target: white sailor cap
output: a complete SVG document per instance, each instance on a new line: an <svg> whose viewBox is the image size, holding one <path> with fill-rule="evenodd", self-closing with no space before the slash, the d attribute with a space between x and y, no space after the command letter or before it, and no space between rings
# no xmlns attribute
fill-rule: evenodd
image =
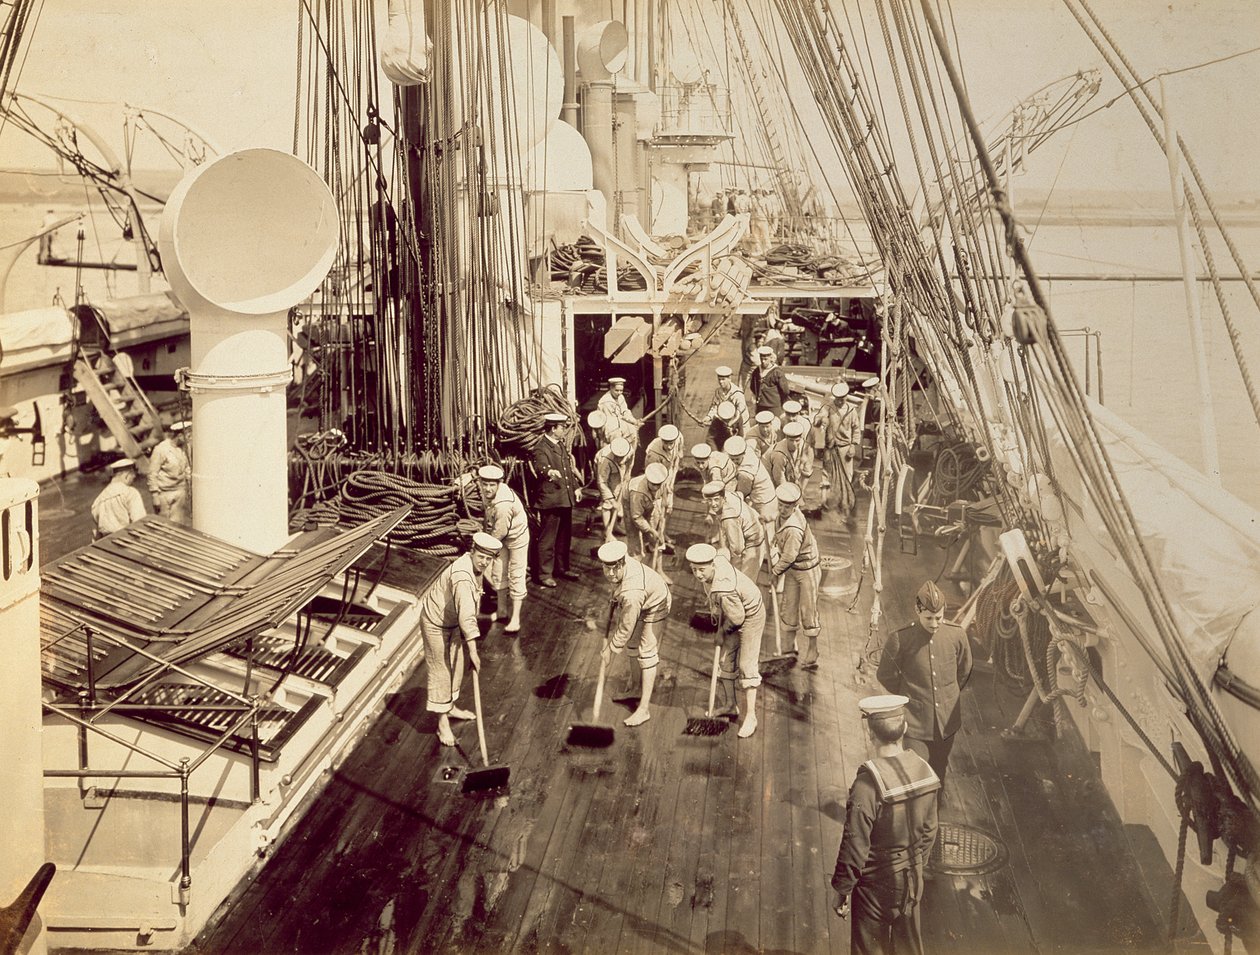
<svg viewBox="0 0 1260 955"><path fill-rule="evenodd" d="M483 531L474 532L472 539L473 547L478 550L490 555L495 555L499 554L503 546L501 542L493 536Z"/></svg>
<svg viewBox="0 0 1260 955"><path fill-rule="evenodd" d="M620 458L624 458L630 454L631 448L629 441L625 438L620 436L612 440L609 445L611 454L615 457Z"/></svg>
<svg viewBox="0 0 1260 955"><path fill-rule="evenodd" d="M665 442L671 442L676 440L680 437L680 433L677 427L672 424L666 424L658 431L658 437Z"/></svg>
<svg viewBox="0 0 1260 955"><path fill-rule="evenodd" d="M619 539L602 544L597 551L597 559L605 564L617 564L626 558L628 551L627 544Z"/></svg>
<svg viewBox="0 0 1260 955"><path fill-rule="evenodd" d="M800 402L795 400L788 400L783 403L782 408L783 412L787 414L800 414L802 410L802 406Z"/></svg>
<svg viewBox="0 0 1260 955"><path fill-rule="evenodd" d="M835 398L843 398L848 395L850 390L848 384L844 382L839 382L831 387L831 395Z"/></svg>
<svg viewBox="0 0 1260 955"><path fill-rule="evenodd" d="M782 434L786 437L798 437L804 435L807 427L803 421L795 420L784 423L782 430Z"/></svg>
<svg viewBox="0 0 1260 955"><path fill-rule="evenodd" d="M477 474L480 479L486 481L502 481L505 477L505 472L500 466L492 464L487 464L479 468Z"/></svg>
<svg viewBox="0 0 1260 955"><path fill-rule="evenodd" d="M702 542L691 545L685 553L686 560L692 564L708 564L713 562L717 555L716 549L710 544Z"/></svg>
<svg viewBox="0 0 1260 955"><path fill-rule="evenodd" d="M865 697L858 701L863 720L873 717L889 717L900 715L910 700L907 696L896 694L888 694Z"/></svg>
<svg viewBox="0 0 1260 955"><path fill-rule="evenodd" d="M108 466L112 471L119 472L136 468L135 462L131 458L123 457L110 462Z"/></svg>
<svg viewBox="0 0 1260 955"><path fill-rule="evenodd" d="M799 487L795 484L791 482L786 482L778 486L775 493L778 501L785 503L795 503L799 501L801 497L801 492Z"/></svg>
<svg viewBox="0 0 1260 955"><path fill-rule="evenodd" d="M181 433L189 427L190 427L191 422L184 420L176 420L170 424L167 430L175 434Z"/></svg>
<svg viewBox="0 0 1260 955"><path fill-rule="evenodd" d="M772 347L764 345L757 348L757 354L760 356L774 355L774 351Z"/></svg>
<svg viewBox="0 0 1260 955"><path fill-rule="evenodd" d="M596 430L602 429L606 423L606 417L602 411L596 410L592 410L587 416L586 420L587 424L591 429Z"/></svg>
<svg viewBox="0 0 1260 955"><path fill-rule="evenodd" d="M543 419L546 425L566 424L569 420L568 416L555 412L544 414Z"/></svg>
<svg viewBox="0 0 1260 955"><path fill-rule="evenodd" d="M734 404L729 401L723 401L718 404L716 411L717 417L725 423L734 419L736 414L736 410Z"/></svg>
<svg viewBox="0 0 1260 955"><path fill-rule="evenodd" d="M879 376L873 376L863 380L860 384L860 387L864 389L869 389L878 385L880 381Z"/></svg>
<svg viewBox="0 0 1260 955"><path fill-rule="evenodd" d="M698 443L692 447L691 452L692 457L700 461L706 460L712 453L712 448L706 443Z"/></svg>
<svg viewBox="0 0 1260 955"><path fill-rule="evenodd" d="M741 435L733 435L724 442L723 451L729 456L735 457L744 454L747 449L747 442Z"/></svg>
<svg viewBox="0 0 1260 955"><path fill-rule="evenodd" d="M626 381L626 378L618 376L608 378L608 384L611 385L620 383L625 385Z"/></svg>
<svg viewBox="0 0 1260 955"><path fill-rule="evenodd" d="M764 410L757 413L754 420L759 424L768 424L772 422L775 417L772 411L768 410Z"/></svg>
<svg viewBox="0 0 1260 955"><path fill-rule="evenodd" d="M725 485L722 481L710 481L704 484L701 489L702 496L706 498L715 497L722 495L725 489Z"/></svg>
<svg viewBox="0 0 1260 955"><path fill-rule="evenodd" d="M719 378L728 377L728 378L733 376L733 370L729 367L724 365L722 366L718 366L715 370L715 375Z"/></svg>
<svg viewBox="0 0 1260 955"><path fill-rule="evenodd" d="M660 485L664 483L668 476L668 472L664 465L658 462L653 462L646 467L645 471L645 475L649 484Z"/></svg>

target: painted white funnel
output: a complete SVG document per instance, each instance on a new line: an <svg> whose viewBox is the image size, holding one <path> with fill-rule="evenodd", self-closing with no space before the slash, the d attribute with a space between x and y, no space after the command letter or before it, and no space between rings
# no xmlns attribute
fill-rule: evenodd
<svg viewBox="0 0 1260 955"><path fill-rule="evenodd" d="M177 185L162 213L159 244L165 276L190 316L191 369L187 377L193 404L192 451L193 524L196 529L264 555L288 540L288 511L286 387L291 379L288 342L288 312L320 286L338 252L339 221L334 198L317 173L302 161L277 149L255 148L233 152L197 168Z"/></svg>

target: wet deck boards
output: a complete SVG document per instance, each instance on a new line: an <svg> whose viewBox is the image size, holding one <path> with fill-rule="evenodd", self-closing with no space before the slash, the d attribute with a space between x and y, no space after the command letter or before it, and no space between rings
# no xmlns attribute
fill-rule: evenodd
<svg viewBox="0 0 1260 955"><path fill-rule="evenodd" d="M759 952L842 953L848 949L848 925L832 915L828 882L842 828L845 793L854 769L866 756L856 717L856 699L873 688L870 665L854 672L866 641L866 612L847 613L848 599L824 601L824 664L814 673L794 669L768 678L759 696L760 728L753 738L683 736L685 721L706 705L710 638L686 627L698 591L681 569L666 568L675 581L675 611L666 629L653 719L643 727L626 729L628 660L618 659L604 715L617 729L612 748L586 751L564 744L568 724L589 718L606 595L583 548L574 550L586 581L530 598L521 637L514 639L489 626L482 650L491 760L512 766L506 793L466 795L438 778L440 766L464 767L477 759L474 726L458 723L459 752L438 746L419 673L393 698L387 711L254 882L240 890L197 944L198 952L442 951L489 952ZM1160 948L1158 908L1134 875L1123 829L1089 775L1088 755L1048 741L1010 743L997 736L1023 702L979 670L966 698L966 734L955 750L943 820L972 824L1001 838L1009 854L1007 865L990 875L938 878L927 886L923 925L934 952L1107 951L1117 947ZM894 558L899 578L885 592L886 614L900 621L919 559ZM1098 872L1097 859L1115 860L1114 870Z"/></svg>
<svg viewBox="0 0 1260 955"><path fill-rule="evenodd" d="M532 588L516 639L485 620L482 685L491 762L511 765L511 786L502 793L464 795L458 772L479 762L473 724L457 724L458 751L438 746L433 715L425 713L424 668L413 674L265 864L230 896L192 948L197 953L447 952L592 953L845 953L850 926L832 913L829 880L842 830L847 787L866 752L856 702L876 689L869 626L871 590L822 601L822 661L815 673L794 669L768 677L758 697L760 727L753 738L684 736L683 728L707 703L712 638L687 626L700 594L680 555L701 530L694 494L680 495L671 533L681 546L664 568L674 581L674 612L665 629L652 720L633 730L620 725L637 695L637 668L617 658L601 718L617 728L609 750L585 750L564 744L571 722L588 722L609 591L588 551L596 543L575 520L574 565L584 579L549 591ZM1015 719L1025 696L981 666L964 695L964 728L954 752L942 821L974 826L1000 839L1007 862L987 875L939 877L928 884L923 907L924 936L932 952L1107 952L1121 948L1163 949L1171 873L1150 862L1149 839L1120 825L1080 740L1010 742L999 733ZM882 595L883 633L912 619L912 594L925 577L937 577L946 555L929 544L915 557L899 554L890 534ZM824 552L860 559L842 522L828 515L815 525ZM727 341L700 357L708 367L730 360L735 343ZM74 541L56 514L49 531ZM768 625L762 655L773 655L773 624ZM702 373L690 375L693 390L708 386ZM1033 724L1047 729L1048 711L1037 711ZM394 570L390 582L405 586L405 570ZM692 410L704 411L703 398L690 394Z"/></svg>

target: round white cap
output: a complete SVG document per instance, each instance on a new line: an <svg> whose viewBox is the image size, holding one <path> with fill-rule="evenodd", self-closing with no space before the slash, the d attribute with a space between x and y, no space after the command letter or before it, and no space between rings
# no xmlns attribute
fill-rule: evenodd
<svg viewBox="0 0 1260 955"><path fill-rule="evenodd" d="M801 497L801 493L800 489L796 484L789 482L785 482L776 489L776 497L778 501L785 503L795 503L799 501Z"/></svg>
<svg viewBox="0 0 1260 955"><path fill-rule="evenodd" d="M757 353L759 356L774 355L774 350L769 346L764 345L757 348Z"/></svg>
<svg viewBox="0 0 1260 955"><path fill-rule="evenodd" d="M544 422L554 424L566 424L569 420L568 416L555 412L544 414Z"/></svg>
<svg viewBox="0 0 1260 955"><path fill-rule="evenodd" d="M473 545L476 549L492 555L498 554L502 549L502 544L498 539L491 535L482 531L477 531L472 538Z"/></svg>
<svg viewBox="0 0 1260 955"><path fill-rule="evenodd" d="M738 456L744 454L747 449L747 442L741 435L733 435L726 440L723 446L723 451L730 456Z"/></svg>
<svg viewBox="0 0 1260 955"><path fill-rule="evenodd" d="M135 462L129 458L124 457L116 460L109 464L109 468L116 472L125 470L135 468Z"/></svg>
<svg viewBox="0 0 1260 955"><path fill-rule="evenodd" d="M902 695L892 694L865 697L858 701L863 718L869 718L873 716L891 716L902 710L909 702L909 697Z"/></svg>
<svg viewBox="0 0 1260 955"><path fill-rule="evenodd" d="M680 437L680 433L677 427L672 424L666 424L659 430L658 435L662 441L669 442L676 440Z"/></svg>
<svg viewBox="0 0 1260 955"><path fill-rule="evenodd" d="M733 372L731 368L727 366L718 366L715 370L715 375L720 378L725 377L733 377Z"/></svg>
<svg viewBox="0 0 1260 955"><path fill-rule="evenodd" d="M592 410L587 416L586 421L589 427L596 430L603 428L606 423L606 417L603 412L596 410Z"/></svg>
<svg viewBox="0 0 1260 955"><path fill-rule="evenodd" d="M622 561L626 558L628 551L626 543L620 540L615 540L604 543L597 549L597 557L602 563L609 564L614 564Z"/></svg>
<svg viewBox="0 0 1260 955"><path fill-rule="evenodd" d="M755 419L758 424L767 424L772 422L775 417L772 411L764 410L756 414Z"/></svg>
<svg viewBox="0 0 1260 955"><path fill-rule="evenodd" d="M704 484L701 490L703 496L707 498L722 495L725 489L724 483L720 481L711 481Z"/></svg>
<svg viewBox="0 0 1260 955"><path fill-rule="evenodd" d="M619 383L624 384L626 383L626 378L617 376L618 377L610 377L608 380L608 384L611 385Z"/></svg>
<svg viewBox="0 0 1260 955"><path fill-rule="evenodd" d="M716 413L719 419L725 422L733 420L735 416L736 412L734 404L728 401L722 401L717 405Z"/></svg>
<svg viewBox="0 0 1260 955"><path fill-rule="evenodd" d="M793 420L784 424L782 428L782 434L786 437L798 437L804 435L807 427L803 421Z"/></svg>
<svg viewBox="0 0 1260 955"><path fill-rule="evenodd" d="M831 395L835 398L842 398L849 394L849 386L843 382L839 382L831 387Z"/></svg>
<svg viewBox="0 0 1260 955"><path fill-rule="evenodd" d="M616 437L610 444L610 451L613 456L619 458L624 458L630 454L631 448L629 441L623 437Z"/></svg>
<svg viewBox="0 0 1260 955"><path fill-rule="evenodd" d="M710 544L701 542L691 545L684 554L688 562L694 564L705 564L712 563L715 559L717 555L716 549Z"/></svg>
<svg viewBox="0 0 1260 955"><path fill-rule="evenodd" d="M502 481L505 477L505 473L500 466L492 464L487 464L478 469L478 477L483 480L490 481Z"/></svg>
<svg viewBox="0 0 1260 955"><path fill-rule="evenodd" d="M691 450L692 457L701 460L707 459L712 453L712 448L706 443L700 443L693 446Z"/></svg>
<svg viewBox="0 0 1260 955"><path fill-rule="evenodd" d="M646 467L645 473L648 483L656 485L660 485L664 483L668 476L668 472L664 465L658 462L653 462Z"/></svg>
<svg viewBox="0 0 1260 955"><path fill-rule="evenodd" d="M800 414L802 410L802 406L799 401L793 400L788 400L783 403L782 408L783 412L789 414Z"/></svg>

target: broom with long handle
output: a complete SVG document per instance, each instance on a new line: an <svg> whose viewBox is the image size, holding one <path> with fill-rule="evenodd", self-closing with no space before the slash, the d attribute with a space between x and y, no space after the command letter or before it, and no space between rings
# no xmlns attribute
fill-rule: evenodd
<svg viewBox="0 0 1260 955"><path fill-rule="evenodd" d="M475 667L472 671L473 685L474 709L479 746L484 768L471 770L465 774L462 787L464 793L481 790L497 788L507 785L511 769L506 765L489 765L483 720L478 671Z"/></svg>
<svg viewBox="0 0 1260 955"><path fill-rule="evenodd" d="M570 745L598 748L604 748L613 744L615 737L614 727L599 724L599 715L602 702L607 667L604 660L603 648L601 648L599 669L593 707L591 723L577 723L571 724L566 742ZM615 606L610 606L609 614L604 637L604 646L608 646Z"/></svg>
<svg viewBox="0 0 1260 955"><path fill-rule="evenodd" d="M770 557L769 542L767 541L765 556L766 567L769 578L770 603L775 625L775 634L776 656L765 659L759 662L759 669L763 676L772 675L791 669L797 664L795 653L783 653L781 634L782 630L778 604L777 582L774 577Z"/></svg>

